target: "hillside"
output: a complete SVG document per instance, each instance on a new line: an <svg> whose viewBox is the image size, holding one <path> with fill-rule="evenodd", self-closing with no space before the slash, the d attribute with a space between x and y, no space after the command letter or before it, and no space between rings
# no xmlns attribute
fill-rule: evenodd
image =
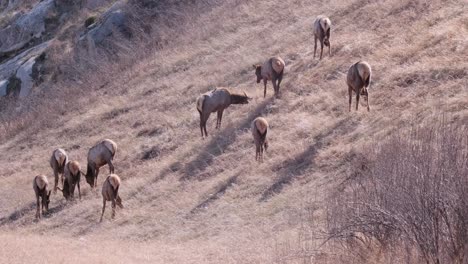
<svg viewBox="0 0 468 264"><path fill-rule="evenodd" d="M205 263L339 263L340 255L321 245L325 238L327 197L350 177L366 153L366 147L386 140L392 134L416 124L429 123L442 113L452 122L468 124L468 4L464 1L349 0L319 1L294 0L280 1L205 1L199 9L191 6L179 11L187 16L179 31L165 34L163 26L159 33L167 42L160 48L139 56L138 61L101 77L98 87L82 87L76 82L70 92L59 93L70 108L64 107L59 97L54 97L46 111L36 113L38 118L23 125L20 131L2 141L0 147L0 237L6 243L0 249L0 262L19 263L34 259L40 254L44 263L80 262ZM111 222L109 203L104 222L99 223L102 201L100 193L94 194L82 178L82 201L70 205L59 194L52 197L50 214L39 222L34 222L35 206L31 180L38 174L45 174L53 181L49 160L52 149L62 147L85 167L87 150L103 137L113 139L119 146L115 159L116 172L123 180L120 192L126 209L117 211L116 219ZM208 139L201 140L195 97L215 87L230 87L237 91L244 91L254 99L247 105L232 105L224 112L222 129L215 131L215 113L208 120ZM362 103L359 111L348 112L346 73L351 64L361 59L371 63L373 74L369 98L371 111L367 112ZM260 63L272 55L279 55L286 61L286 68L279 99L273 99L273 90L269 82L267 96L263 99L263 86L257 83L252 64ZM325 55L321 61L313 57L312 23L318 14L327 14L332 21L332 56ZM270 121L269 148L263 163L254 162L255 148L249 128L252 120L261 115ZM103 167L98 180L100 187L109 169Z"/></svg>

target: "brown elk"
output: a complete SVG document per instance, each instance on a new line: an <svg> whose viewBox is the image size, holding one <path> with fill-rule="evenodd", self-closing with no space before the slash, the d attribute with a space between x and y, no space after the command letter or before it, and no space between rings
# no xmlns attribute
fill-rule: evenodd
<svg viewBox="0 0 468 264"><path fill-rule="evenodd" d="M112 162L114 157L117 150L117 144L113 141L109 139L104 139L91 148L88 152L88 156L87 160L88 162L87 167L87 171L85 177L88 184L94 189L97 185L97 179L99 172L100 167L104 166L104 165L108 164L111 175L114 173L114 166Z"/></svg>
<svg viewBox="0 0 468 264"><path fill-rule="evenodd" d="M42 218L41 217L43 209L47 213L50 200L50 196L51 192L48 188L48 181L46 176L44 175L39 175L34 178L33 183L33 188L35 193L36 199L36 204L37 208L36 213L36 219Z"/></svg>
<svg viewBox="0 0 468 264"><path fill-rule="evenodd" d="M267 150L268 146L268 142L266 138L269 126L269 125L266 119L262 117L257 117L252 123L251 127L251 131L254 138L254 140L256 147L256 160L263 162L263 152Z"/></svg>
<svg viewBox="0 0 468 264"><path fill-rule="evenodd" d="M331 30L331 22L329 18L325 16L321 15L319 15L314 22L313 26L314 40L315 43L314 48L314 59L316 55L317 44L317 40L319 40L321 45L320 59L322 59L323 49L324 45L329 47L329 56L331 56L330 32Z"/></svg>
<svg viewBox="0 0 468 264"><path fill-rule="evenodd" d="M107 201L111 201L112 205L112 220L115 216L115 209L116 205L120 207L121 208L123 208L122 201L118 193L120 185L121 185L121 180L119 176L115 174L112 174L108 176L103 184L102 188L103 204L102 212L100 220L101 223L102 221L105 210L106 204Z"/></svg>
<svg viewBox="0 0 468 264"><path fill-rule="evenodd" d="M54 174L54 193L58 192L57 191L58 184L59 178L59 173L60 175L60 180L63 187L64 179L63 174L65 165L68 161L68 156L64 149L58 148L53 151L50 160L50 166L52 167Z"/></svg>
<svg viewBox="0 0 468 264"><path fill-rule="evenodd" d="M370 86L372 71L370 66L367 62L363 61L359 61L351 66L348 71L347 78L347 82L349 97L349 111L351 111L352 97L353 90L356 94L356 110L358 110L360 95L365 96L367 104L367 110L370 111L369 103L368 92Z"/></svg>
<svg viewBox="0 0 468 264"><path fill-rule="evenodd" d="M274 89L274 93L277 98L279 95L280 84L283 78L285 64L284 60L279 57L273 57L266 61L263 65L253 65L257 79L257 83L260 83L262 79L264 83L264 97L266 97L266 90L267 80L271 80Z"/></svg>
<svg viewBox="0 0 468 264"><path fill-rule="evenodd" d="M226 88L217 88L207 93L203 94L198 97L196 102L198 111L200 115L200 127L202 138L209 136L206 129L206 123L211 113L217 112L217 118L216 129L219 129L221 126L223 111L232 104L248 104L248 100L252 99L245 94L247 93L241 94L235 93Z"/></svg>

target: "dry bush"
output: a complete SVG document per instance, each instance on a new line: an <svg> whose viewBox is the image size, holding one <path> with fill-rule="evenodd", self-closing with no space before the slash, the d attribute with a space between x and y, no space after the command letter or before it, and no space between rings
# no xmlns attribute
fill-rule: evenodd
<svg viewBox="0 0 468 264"><path fill-rule="evenodd" d="M350 181L344 192L334 194L329 205L328 218L330 237L356 252L356 245L363 245L361 252L380 250L397 251L407 247L406 254L411 256L416 249L417 255L427 263L467 263L468 237L468 151L466 147L468 143L468 127L459 124L440 121L435 123L414 128L407 133L401 131L370 151L367 157L376 157L369 163L363 162L358 172Z"/></svg>

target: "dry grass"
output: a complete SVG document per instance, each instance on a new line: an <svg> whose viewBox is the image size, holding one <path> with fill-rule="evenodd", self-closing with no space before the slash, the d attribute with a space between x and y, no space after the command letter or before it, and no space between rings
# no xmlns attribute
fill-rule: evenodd
<svg viewBox="0 0 468 264"><path fill-rule="evenodd" d="M379 142L395 131L408 126L408 122L422 122L441 112L464 122L468 121L467 96L468 89L466 60L468 45L466 40L468 17L464 1L414 1L388 0L377 3L359 0L331 1L326 6L319 1L240 1L207 1L193 8L197 15L191 15L182 8L175 14L189 22L175 34L169 27L153 33L168 42L161 49L148 53L130 67L111 68L103 76L105 85L91 88L76 85L71 95L58 94L46 112L36 112L37 121L26 122L20 131L0 145L0 193L11 193L0 205L0 230L12 230L4 240L14 245L26 242L37 251L42 238L71 250L80 246L79 237L90 241L90 259L111 263L115 248L130 248L125 256L117 254L116 260L136 261L139 255L147 256L148 262L177 263L306 263L310 261L335 264L340 256L319 246L325 218L323 201L353 170L353 162L369 142ZM120 192L126 209L117 211L116 221L110 221L109 215L99 224L101 197L90 192L89 186L82 187L84 195L82 202L66 205L62 197L54 196L51 203L52 213L39 223L34 222L32 179L38 172L53 177L47 160L55 147L64 147L71 157L85 164L87 150L101 138L112 138L120 147L115 158L116 173L124 180ZM229 107L225 112L221 131L215 131L215 115L208 120L209 138L201 141L195 104L196 96L216 86L230 86L246 92L255 99L247 105ZM366 59L373 68L374 74L370 92L371 111L347 112L347 92L344 79L349 65L360 59ZM251 65L277 54L284 58L287 66L281 89L281 98L274 101L270 84L266 100L261 85L257 85ZM325 56L321 62L314 60L311 27L315 16L323 13L330 17L334 26L332 33L332 57ZM262 164L256 163L253 139L248 129L250 122L259 115L265 116L270 122L270 147ZM72 112L60 103L60 99L69 96L78 101ZM60 262L53 254L43 256L47 261ZM100 187L108 168L103 168L99 181ZM17 261L30 258L30 253L24 252ZM2 122L0 127L19 125ZM75 259L82 255L78 252L71 253ZM98 79L91 76L87 84ZM48 113L55 118L47 121ZM110 257L97 256L101 252Z"/></svg>

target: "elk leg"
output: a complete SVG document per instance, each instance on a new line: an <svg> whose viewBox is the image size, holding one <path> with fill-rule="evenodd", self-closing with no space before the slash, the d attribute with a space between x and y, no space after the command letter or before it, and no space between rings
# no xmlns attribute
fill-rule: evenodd
<svg viewBox="0 0 468 264"><path fill-rule="evenodd" d="M360 97L360 92L359 90L356 94L356 112L358 109Z"/></svg>
<svg viewBox="0 0 468 264"><path fill-rule="evenodd" d="M263 80L264 82L264 99L266 97L267 87L267 79L264 78Z"/></svg>
<svg viewBox="0 0 468 264"><path fill-rule="evenodd" d="M100 220L100 222L102 222L104 211L105 213L106 201L104 197L103 201L103 205L102 212Z"/></svg>
<svg viewBox="0 0 468 264"><path fill-rule="evenodd" d="M57 193L58 181L59 178L57 169L55 167L54 169L54 194L56 194Z"/></svg>
<svg viewBox="0 0 468 264"><path fill-rule="evenodd" d="M314 48L314 54L313 58L315 58L316 54L317 44L317 38L314 34L314 43L315 41Z"/></svg>
<svg viewBox="0 0 468 264"><path fill-rule="evenodd" d="M210 114L209 112L208 114L204 115L203 122L203 127L205 135L205 137L208 137L207 129L206 128L206 124Z"/></svg>
<svg viewBox="0 0 468 264"><path fill-rule="evenodd" d="M38 195L36 198L37 202L36 203L37 207L36 214L36 219L40 219L41 217L40 210L43 209L39 206L41 206L40 203Z"/></svg>
<svg viewBox="0 0 468 264"><path fill-rule="evenodd" d="M115 196L112 200L112 205L111 203L112 207L112 213L111 218L114 219L115 217L115 213L116 203L115 199L116 201Z"/></svg>
<svg viewBox="0 0 468 264"><path fill-rule="evenodd" d="M331 56L331 43L329 41L329 56Z"/></svg>
<svg viewBox="0 0 468 264"><path fill-rule="evenodd" d="M322 39L320 42L321 46L320 59L321 61L322 58L323 50L323 46L324 44Z"/></svg>
<svg viewBox="0 0 468 264"><path fill-rule="evenodd" d="M277 79L278 80L277 87L277 91L279 95L280 85L281 81L282 83L283 73L282 71L281 74L280 73Z"/></svg>
<svg viewBox="0 0 468 264"><path fill-rule="evenodd" d="M80 187L80 183L79 180L77 184L79 196L80 202L81 200L81 194Z"/></svg>
<svg viewBox="0 0 468 264"><path fill-rule="evenodd" d="M96 188L97 186L97 180L99 172L99 168L96 168L96 170L94 180L94 184L93 188Z"/></svg>
<svg viewBox="0 0 468 264"><path fill-rule="evenodd" d="M219 129L221 128L221 124L223 113L224 110L220 110L217 112L219 123L217 128Z"/></svg>
<svg viewBox="0 0 468 264"><path fill-rule="evenodd" d="M351 86L348 85L349 101L349 112L351 112L352 98L352 90Z"/></svg>
<svg viewBox="0 0 468 264"><path fill-rule="evenodd" d="M200 129L202 138L204 138L203 129L203 123L202 112L199 111L200 117Z"/></svg>
<svg viewBox="0 0 468 264"><path fill-rule="evenodd" d="M368 112L370 112L369 100L368 95L366 96L367 108Z"/></svg>
<svg viewBox="0 0 468 264"><path fill-rule="evenodd" d="M112 162L112 159L109 159L108 162L110 173L110 174L114 174L114 166Z"/></svg>

